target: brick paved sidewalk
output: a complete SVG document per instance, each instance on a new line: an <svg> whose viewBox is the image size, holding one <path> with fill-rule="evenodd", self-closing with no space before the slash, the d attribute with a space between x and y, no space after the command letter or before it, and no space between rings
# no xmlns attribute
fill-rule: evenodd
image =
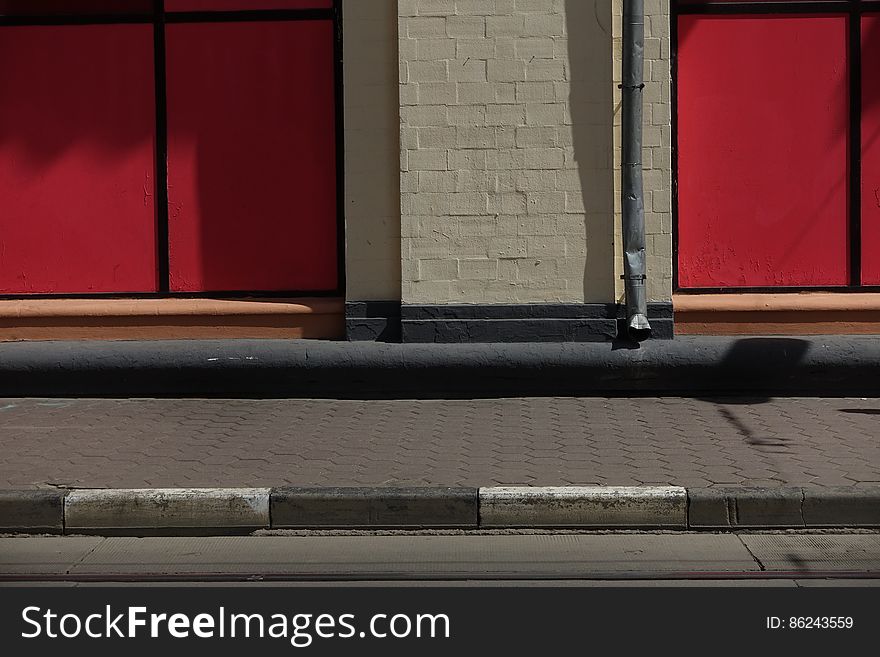
<svg viewBox="0 0 880 657"><path fill-rule="evenodd" d="M676 398L572 399L550 398L449 401L206 400L0 400L0 488L89 487L178 487L306 485L369 485L388 486L525 484L530 485L600 484L615 485L670 484L689 486L736 485L772 486L795 485L839 486L880 484L880 399L697 400Z"/></svg>

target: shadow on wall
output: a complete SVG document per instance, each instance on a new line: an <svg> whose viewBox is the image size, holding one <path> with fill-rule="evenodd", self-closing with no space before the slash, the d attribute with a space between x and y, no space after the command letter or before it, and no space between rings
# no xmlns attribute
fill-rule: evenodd
<svg viewBox="0 0 880 657"><path fill-rule="evenodd" d="M570 95L569 104L573 135L573 145L583 196L586 252L584 275L584 301L589 302L615 302L614 186L613 127L614 122L612 4L606 0L565 0L568 41Z"/></svg>
<svg viewBox="0 0 880 657"><path fill-rule="evenodd" d="M733 388L739 387L738 393L754 389L753 371L757 364L761 364L761 369L764 374L761 383L763 389L772 389L781 390L797 388L800 364L810 350L810 342L804 339L780 337L756 337L736 339L728 350L719 366L719 371L729 378ZM772 396L764 394L753 394L747 397L740 396L725 398L723 403L737 405L750 405L766 403L772 400ZM715 397L702 398L716 403L720 400Z"/></svg>

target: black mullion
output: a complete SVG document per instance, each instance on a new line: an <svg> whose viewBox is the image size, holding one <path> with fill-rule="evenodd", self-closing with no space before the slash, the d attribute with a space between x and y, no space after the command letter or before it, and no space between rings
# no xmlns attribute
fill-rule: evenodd
<svg viewBox="0 0 880 657"><path fill-rule="evenodd" d="M160 11L163 23L278 21L334 20L339 13L336 9L262 10L221 11L215 12L207 11L164 13L164 4L157 4L154 17L147 14L66 14L0 15L0 26L39 26L150 23L155 22Z"/></svg>
<svg viewBox="0 0 880 657"><path fill-rule="evenodd" d="M858 287L861 283L862 249L861 224L861 148L862 77L861 14L858 5L853 5L849 18L849 84L850 88L849 141L849 239L850 285Z"/></svg>
<svg viewBox="0 0 880 657"><path fill-rule="evenodd" d="M152 23L154 19L150 15L139 14L95 14L91 15L0 15L0 26L61 26L70 25L74 26L110 24L145 24Z"/></svg>
<svg viewBox="0 0 880 657"><path fill-rule="evenodd" d="M169 23L212 22L278 21L294 21L331 20L335 19L339 12L334 5L334 9L306 9L211 11L171 12L165 14L165 22Z"/></svg>
<svg viewBox="0 0 880 657"><path fill-rule="evenodd" d="M345 294L346 286L346 252L345 229L345 189L344 166L345 153L344 144L344 65L343 42L343 17L342 0L334 0L333 4L334 18L334 89L335 123L336 181L337 260L337 288L341 296Z"/></svg>
<svg viewBox="0 0 880 657"><path fill-rule="evenodd" d="M827 0L822 2L734 2L695 4L685 4L677 3L677 14L781 14L840 13L849 11L854 8L853 0Z"/></svg>
<svg viewBox="0 0 880 657"><path fill-rule="evenodd" d="M160 294L167 294L170 290L168 174L167 155L167 95L166 72L166 48L164 12L164 0L155 0L154 39L154 65L156 116L156 172L155 176L157 255L157 288Z"/></svg>

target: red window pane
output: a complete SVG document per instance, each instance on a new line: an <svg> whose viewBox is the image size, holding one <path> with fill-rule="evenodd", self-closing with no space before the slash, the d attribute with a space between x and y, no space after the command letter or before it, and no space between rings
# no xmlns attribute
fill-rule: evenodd
<svg viewBox="0 0 880 657"><path fill-rule="evenodd" d="M873 285L880 285L880 77L877 72L880 65L880 14L872 14L864 17L862 22L863 76L862 99L863 103L861 132L862 140L862 283Z"/></svg>
<svg viewBox="0 0 880 657"><path fill-rule="evenodd" d="M333 35L332 21L293 21L283 22L174 24L167 27L170 272L172 291L333 290L337 285L337 257Z"/></svg>
<svg viewBox="0 0 880 657"><path fill-rule="evenodd" d="M332 8L334 0L203 0L165 0L165 10L171 12L194 11L224 11L247 10L287 9L299 9Z"/></svg>
<svg viewBox="0 0 880 657"><path fill-rule="evenodd" d="M724 5L748 3L763 4L778 2L822 2L826 4L833 3L844 5L851 0L678 0L680 5Z"/></svg>
<svg viewBox="0 0 880 657"><path fill-rule="evenodd" d="M154 189L155 112L153 66L153 33L151 25L103 25L99 26L0 27L0 191L0 294L59 293L144 292L156 291L156 258Z"/></svg>
<svg viewBox="0 0 880 657"><path fill-rule="evenodd" d="M684 288L717 287L845 285L848 281L847 173L848 120L847 17L834 15L788 16L683 16L679 17L678 82L679 285Z"/></svg>
<svg viewBox="0 0 880 657"><path fill-rule="evenodd" d="M0 0L0 15L36 15L59 14L70 15L93 14L152 14L154 1L150 0Z"/></svg>

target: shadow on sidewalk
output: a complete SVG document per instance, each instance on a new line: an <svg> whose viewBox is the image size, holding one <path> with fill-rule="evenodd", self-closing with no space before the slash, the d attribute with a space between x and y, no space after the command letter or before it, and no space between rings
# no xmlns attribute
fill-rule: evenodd
<svg viewBox="0 0 880 657"><path fill-rule="evenodd" d="M748 381L749 371L757 363L770 363L774 365L769 379L764 379L763 383L782 388L795 377L795 369L809 349L809 343L804 340L793 338L746 338L735 342L723 359L720 368L722 376L732 375L734 379ZM789 439L784 436L762 436L760 432L754 429L731 407L759 405L772 402L773 396L725 396L697 397L714 405L722 418L736 430L746 443L759 449L788 449Z"/></svg>

